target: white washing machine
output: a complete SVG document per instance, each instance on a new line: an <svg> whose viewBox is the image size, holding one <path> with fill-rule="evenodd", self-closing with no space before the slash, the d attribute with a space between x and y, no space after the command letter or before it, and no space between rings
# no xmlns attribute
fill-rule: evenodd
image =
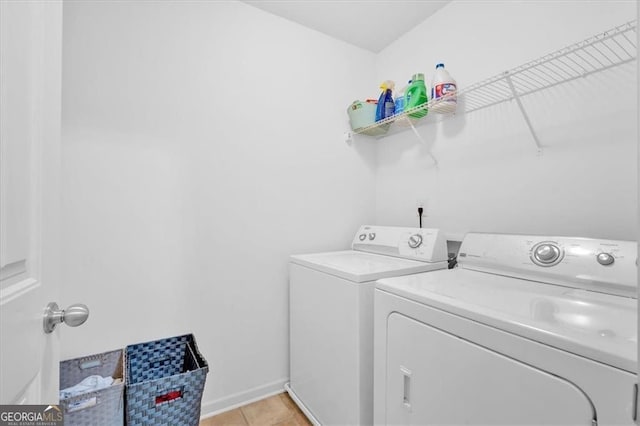
<svg viewBox="0 0 640 426"><path fill-rule="evenodd" d="M441 231L432 229L362 226L353 239L352 250L291 256L290 267L290 382L286 385L287 392L314 424L333 425L357 425L373 423L373 311L375 280L387 277L399 276L447 268L447 254L445 237Z"/></svg>
<svg viewBox="0 0 640 426"><path fill-rule="evenodd" d="M413 425L435 424L530 425L631 425L637 366L636 242L571 238L484 234L468 234L461 245L457 269L379 280L375 292L375 335L374 400L376 424Z"/></svg>

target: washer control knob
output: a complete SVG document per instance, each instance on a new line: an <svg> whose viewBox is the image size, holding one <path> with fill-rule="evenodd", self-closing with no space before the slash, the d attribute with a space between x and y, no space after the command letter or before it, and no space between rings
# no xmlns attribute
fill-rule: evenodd
<svg viewBox="0 0 640 426"><path fill-rule="evenodd" d="M599 253L597 256L597 260L600 265L606 266L610 265L614 263L615 259L611 254L602 252L604 253Z"/></svg>
<svg viewBox="0 0 640 426"><path fill-rule="evenodd" d="M369 240L374 240L376 236L376 234L374 233L369 233Z"/></svg>
<svg viewBox="0 0 640 426"><path fill-rule="evenodd" d="M359 239L360 241L364 241L366 238L367 237L366 234L362 233L364 234L361 234L359 235Z"/></svg>
<svg viewBox="0 0 640 426"><path fill-rule="evenodd" d="M534 251L534 260L538 263L545 266L554 264L559 260L561 253L560 248L554 244L548 243L544 243L537 246Z"/></svg>
<svg viewBox="0 0 640 426"><path fill-rule="evenodd" d="M422 244L423 240L422 236L419 234L414 234L409 237L408 242L409 247L413 248L417 248Z"/></svg>

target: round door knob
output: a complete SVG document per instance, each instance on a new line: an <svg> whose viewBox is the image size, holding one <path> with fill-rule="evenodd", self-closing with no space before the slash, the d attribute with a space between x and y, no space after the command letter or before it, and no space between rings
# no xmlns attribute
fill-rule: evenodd
<svg viewBox="0 0 640 426"><path fill-rule="evenodd" d="M409 247L413 248L417 248L422 244L423 240L422 236L419 234L414 234L409 237L408 242Z"/></svg>
<svg viewBox="0 0 640 426"><path fill-rule="evenodd" d="M597 256L597 260L600 265L606 266L610 265L614 263L615 259L611 254L607 253L599 253Z"/></svg>
<svg viewBox="0 0 640 426"><path fill-rule="evenodd" d="M43 327L46 334L51 333L55 329L57 325L64 322L71 327L76 327L83 324L89 318L89 310L87 306L83 304L73 304L64 310L60 310L58 306L55 302L51 302L46 306L43 321Z"/></svg>
<svg viewBox="0 0 640 426"><path fill-rule="evenodd" d="M76 327L83 324L88 318L89 314L89 310L87 306L83 304L75 304L68 307L64 312L64 318L63 316L64 323L71 327Z"/></svg>
<svg viewBox="0 0 640 426"><path fill-rule="evenodd" d="M551 266L559 262L561 258L561 249L557 245L550 243L543 243L534 248L533 258L534 262L542 266Z"/></svg>

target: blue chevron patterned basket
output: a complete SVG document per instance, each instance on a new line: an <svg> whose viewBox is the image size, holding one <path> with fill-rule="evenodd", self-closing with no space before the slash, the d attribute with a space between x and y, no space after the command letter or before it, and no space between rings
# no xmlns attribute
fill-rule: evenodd
<svg viewBox="0 0 640 426"><path fill-rule="evenodd" d="M200 417L201 400L209 365L198 350L193 334L189 334L150 342L127 346L125 355L126 371L126 417L128 426L143 425L198 426Z"/></svg>

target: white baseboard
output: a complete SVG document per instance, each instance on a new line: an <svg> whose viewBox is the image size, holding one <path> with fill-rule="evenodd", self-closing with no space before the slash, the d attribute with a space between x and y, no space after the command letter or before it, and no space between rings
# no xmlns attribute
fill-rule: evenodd
<svg viewBox="0 0 640 426"><path fill-rule="evenodd" d="M202 402L201 409L201 419L207 418L271 396L284 392L285 388L284 385L290 380L287 378L283 378L245 391L240 392L212 401Z"/></svg>

